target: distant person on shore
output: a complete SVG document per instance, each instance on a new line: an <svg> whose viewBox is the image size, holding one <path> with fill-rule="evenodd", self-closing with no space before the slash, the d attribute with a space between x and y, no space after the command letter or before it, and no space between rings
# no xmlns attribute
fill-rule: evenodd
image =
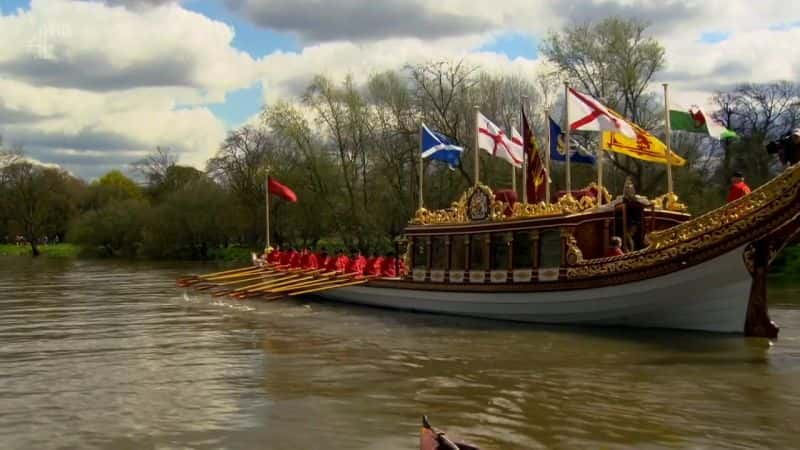
<svg viewBox="0 0 800 450"><path fill-rule="evenodd" d="M617 236L613 236L610 240L610 245L605 255L607 257L611 257L624 255L624 252L622 248L622 239Z"/></svg>
<svg viewBox="0 0 800 450"><path fill-rule="evenodd" d="M750 187L745 183L743 173L736 171L738 172L734 172L731 178L731 184L727 198L728 203L732 202L751 193Z"/></svg>

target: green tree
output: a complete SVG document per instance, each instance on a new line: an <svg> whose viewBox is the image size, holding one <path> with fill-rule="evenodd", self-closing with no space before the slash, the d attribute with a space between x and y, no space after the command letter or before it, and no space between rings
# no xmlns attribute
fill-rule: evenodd
<svg viewBox="0 0 800 450"><path fill-rule="evenodd" d="M96 251L105 256L121 255L131 257L135 256L142 242L143 226L148 216L149 209L146 203L141 199L130 198L108 203L99 209L87 211L71 225L68 237L71 241Z"/></svg>
<svg viewBox="0 0 800 450"><path fill-rule="evenodd" d="M141 188L131 179L118 170L111 170L95 181L91 183L87 192L84 204L84 209L99 209L111 202L120 201L131 199L143 199L143 194Z"/></svg>
<svg viewBox="0 0 800 450"><path fill-rule="evenodd" d="M75 195L80 183L63 170L45 167L23 160L4 166L0 171L0 210L5 211L2 215L9 218L13 227L20 230L30 243L33 256L39 256L37 244L39 239L63 231L67 223L76 212Z"/></svg>

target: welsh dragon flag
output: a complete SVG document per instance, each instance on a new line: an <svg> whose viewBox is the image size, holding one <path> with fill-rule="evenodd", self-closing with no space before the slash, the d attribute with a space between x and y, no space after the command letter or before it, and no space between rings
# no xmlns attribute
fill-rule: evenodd
<svg viewBox="0 0 800 450"><path fill-rule="evenodd" d="M728 129L698 107L694 106L688 109L672 106L669 112L671 129L706 134L716 139L728 139L737 137L736 133Z"/></svg>

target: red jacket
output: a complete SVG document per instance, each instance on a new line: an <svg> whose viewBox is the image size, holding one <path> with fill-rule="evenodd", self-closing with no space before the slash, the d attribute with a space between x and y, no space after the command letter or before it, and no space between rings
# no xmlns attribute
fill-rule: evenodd
<svg viewBox="0 0 800 450"><path fill-rule="evenodd" d="M743 181L739 182L731 185L727 198L727 202L731 202L736 200L746 195L751 193L750 187Z"/></svg>
<svg viewBox="0 0 800 450"><path fill-rule="evenodd" d="M617 247L612 247L610 248L609 248L605 255L605 257L610 257L624 255L624 251L621 248Z"/></svg>
<svg viewBox="0 0 800 450"><path fill-rule="evenodd" d="M350 259L349 263L347 267L347 273L353 273L364 274L366 266L366 258L360 254L357 258Z"/></svg>
<svg viewBox="0 0 800 450"><path fill-rule="evenodd" d="M372 258L370 258L367 261L365 267L365 275L380 275L381 271L382 265L384 258L380 256Z"/></svg>
<svg viewBox="0 0 800 450"><path fill-rule="evenodd" d="M335 261L335 268L336 272L344 273L347 271L350 260L347 256L343 255L338 257L337 257Z"/></svg>
<svg viewBox="0 0 800 450"><path fill-rule="evenodd" d="M395 265L396 257L388 257L384 259L381 265L381 275L385 277L396 277L397 275Z"/></svg>
<svg viewBox="0 0 800 450"><path fill-rule="evenodd" d="M296 252L296 251L291 253L289 264L291 268L297 268L301 267L301 260L302 258L300 254L300 253Z"/></svg>
<svg viewBox="0 0 800 450"><path fill-rule="evenodd" d="M280 259L280 265L289 265L293 255L297 253L297 252L293 250L291 251L283 252Z"/></svg>
<svg viewBox="0 0 800 450"><path fill-rule="evenodd" d="M267 262L271 264L279 264L281 257L282 256L280 251L278 250L274 250L268 254L267 258Z"/></svg>

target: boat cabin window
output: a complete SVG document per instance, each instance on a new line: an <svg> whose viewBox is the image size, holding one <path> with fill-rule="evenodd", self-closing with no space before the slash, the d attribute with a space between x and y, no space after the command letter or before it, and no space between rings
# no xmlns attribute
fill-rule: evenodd
<svg viewBox="0 0 800 450"><path fill-rule="evenodd" d="M562 248L561 233L560 229L551 229L540 232L539 239L539 248L540 262L539 267L549 268L550 267L557 267L561 266L561 256Z"/></svg>
<svg viewBox="0 0 800 450"><path fill-rule="evenodd" d="M487 234L474 234L470 236L470 270L488 270L489 266L489 255L486 244L488 236Z"/></svg>
<svg viewBox="0 0 800 450"><path fill-rule="evenodd" d="M491 270L504 270L508 268L509 247L508 244L510 237L509 233L492 233L490 247L491 255Z"/></svg>
<svg viewBox="0 0 800 450"><path fill-rule="evenodd" d="M427 266L428 249L427 246L427 239L423 237L415 237L414 240L414 247L413 268L426 268Z"/></svg>
<svg viewBox="0 0 800 450"><path fill-rule="evenodd" d="M467 237L462 235L458 235L456 236L451 236L451 246L450 250L451 260L451 270L466 270L466 241Z"/></svg>
<svg viewBox="0 0 800 450"><path fill-rule="evenodd" d="M525 269L533 267L533 246L532 231L516 231L513 236L512 255L513 253L513 268L518 269Z"/></svg>
<svg viewBox="0 0 800 450"><path fill-rule="evenodd" d="M447 268L447 251L444 237L431 237L431 268L434 269L442 270Z"/></svg>

